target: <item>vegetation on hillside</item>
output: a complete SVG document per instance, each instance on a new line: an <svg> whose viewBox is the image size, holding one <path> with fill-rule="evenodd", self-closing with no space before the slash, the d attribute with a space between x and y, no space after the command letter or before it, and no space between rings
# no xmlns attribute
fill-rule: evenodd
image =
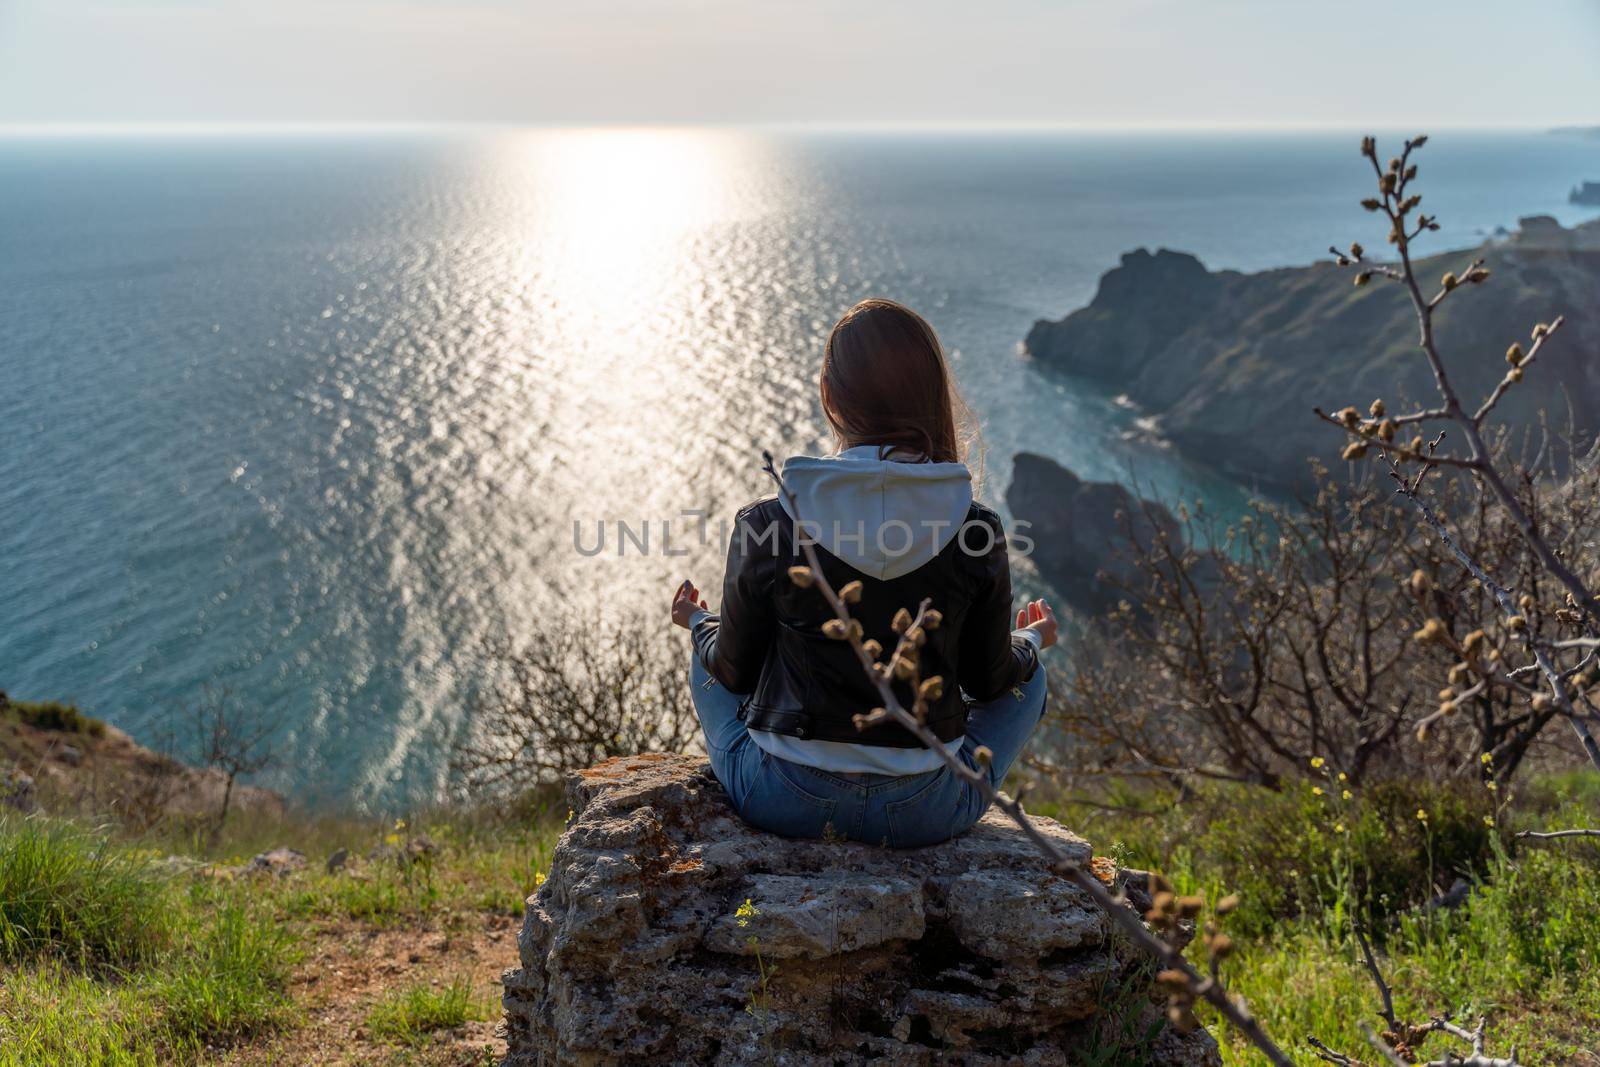
<svg viewBox="0 0 1600 1067"><path fill-rule="evenodd" d="M546 870L566 807L532 799L511 813L450 809L395 822L296 815L235 818L218 837L207 828L139 830L114 822L94 826L41 814L0 817L0 1066L323 1062L481 1065L495 1056L496 976L513 959L522 903ZM301 869L253 873L248 856L286 843L302 850L310 861ZM331 870L326 861L342 851L345 857Z"/></svg>
<svg viewBox="0 0 1600 1067"><path fill-rule="evenodd" d="M0 691L0 718L8 718L44 730L56 731L65 734L82 734L92 737L103 736L105 729L104 722L84 714L73 704L54 701L12 701L5 692Z"/></svg>
<svg viewBox="0 0 1600 1067"><path fill-rule="evenodd" d="M1600 783L1588 774L1537 778L1509 792L1405 781L1345 791L1301 783L1275 793L1250 785L1213 782L1183 796L1141 781L1122 784L1105 802L1056 801L1043 783L1032 807L1072 825L1125 866L1161 869L1180 894L1239 895L1240 905L1224 920L1239 947L1228 963L1232 986L1297 1063L1315 1059L1310 1034L1334 1048L1366 1049L1361 1023L1381 1026L1372 982L1351 932L1354 922L1368 930L1403 1017L1452 1017L1470 1029L1486 1016L1492 1046L1517 1049L1521 1063L1600 1066L1600 989L1588 977L1600 962L1600 917L1589 890L1600 873L1600 841L1533 843L1516 839L1520 830L1569 825L1600 805ZM1211 1019L1230 1065L1268 1062L1237 1035ZM1463 1051L1440 1034L1415 1049L1421 1058Z"/></svg>
<svg viewBox="0 0 1600 1067"><path fill-rule="evenodd" d="M1319 467L1316 492L1291 505L1255 500L1242 518L1224 527L1200 507L1179 507L1180 529L1149 521L1119 541L1122 602L1075 643L1055 701L1077 771L1248 781L1272 787L1311 774L1310 760L1320 758L1358 782L1414 775L1511 781L1528 761L1561 761L1575 748L1553 702L1532 707L1527 692L1507 686L1471 686L1461 647L1413 638L1433 618L1487 664L1515 659L1521 640L1492 594L1456 561L1431 530L1394 504L1394 492L1375 477L1344 478ZM1503 435L1494 454L1517 471L1518 495L1539 521L1543 538L1565 558L1584 559L1600 518L1600 455L1576 460L1558 439L1544 439L1540 461L1529 464ZM1441 482L1432 507L1457 530L1456 543L1504 580L1539 593L1549 587L1536 554L1512 521L1461 480ZM1535 596L1526 621L1537 636L1564 636L1560 596ZM1453 687L1452 711L1441 717L1441 687Z"/></svg>
<svg viewBox="0 0 1600 1067"><path fill-rule="evenodd" d="M498 1013L496 975L513 961L522 901L547 868L567 810L553 796L506 813L467 809L414 814L404 822L301 817L235 820L214 851L206 834L162 837L14 815L0 822L0 1065L320 1062L318 1049L339 1048L347 1063L483 1064ZM1600 919L1588 891L1600 875L1600 842L1529 844L1514 837L1518 829L1564 826L1600 802L1590 777L1535 778L1506 791L1411 781L1315 794L1309 781L1272 794L1254 786L1219 782L1184 794L1131 781L1112 795L1121 812L1053 795L1040 781L1031 808L1063 819L1124 865L1161 868L1182 894L1240 894L1241 904L1224 920L1238 943L1234 985L1295 1058L1309 1058L1308 1032L1328 1041L1361 1042L1358 1020L1373 1019L1370 983L1345 929L1352 915L1368 921L1403 1009L1468 1018L1488 1014L1495 1043L1516 1044L1527 1063L1600 1064L1587 1035L1600 1031L1600 994L1586 978L1600 963ZM242 873L247 855L285 843L307 853L307 868L278 876ZM434 845L426 865L402 866L389 855L424 837ZM1230 1064L1260 1062L1218 1024ZM1448 908L1427 905L1459 879L1472 887ZM357 856L350 868L329 873L324 862L341 848Z"/></svg>

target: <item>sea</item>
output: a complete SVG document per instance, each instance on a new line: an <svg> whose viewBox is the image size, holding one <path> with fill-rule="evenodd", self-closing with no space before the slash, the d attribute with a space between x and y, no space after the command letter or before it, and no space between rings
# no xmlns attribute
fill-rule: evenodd
<svg viewBox="0 0 1600 1067"><path fill-rule="evenodd" d="M1188 250L1212 267L1252 271L1325 259L1329 244L1384 243L1359 201L1371 184L1355 131L528 129L12 132L0 137L0 687L18 699L67 699L141 738L181 737L188 707L218 689L274 728L280 760L258 780L307 802L393 812L450 794L449 751L472 731L486 639L521 640L558 621L666 620L671 591L684 576L715 590L726 545L720 527L740 504L769 492L760 459L826 448L815 381L825 332L843 309L869 294L897 298L924 312L945 339L963 393L980 418L982 496L1001 507L1015 453L1042 452L1087 478L1119 480L1154 495L1237 510L1253 491L1140 431L1140 415L1115 390L1030 363L1020 345L1032 322L1080 308L1122 253L1140 247ZM1424 206L1442 220L1437 249L1469 245L1531 213L1576 222L1597 212L1568 205L1568 188L1600 177L1600 140L1538 131L1437 131L1421 156ZM1022 562L1021 591L1046 591Z"/></svg>

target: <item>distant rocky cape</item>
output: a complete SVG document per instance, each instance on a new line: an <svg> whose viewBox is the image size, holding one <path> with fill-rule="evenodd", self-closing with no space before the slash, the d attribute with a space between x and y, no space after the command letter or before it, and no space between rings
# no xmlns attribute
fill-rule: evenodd
<svg viewBox="0 0 1600 1067"><path fill-rule="evenodd" d="M1432 378L1418 347L1414 313L1401 287L1378 279L1358 290L1349 271L1327 264L1261 272L1211 271L1187 252L1139 250L1123 255L1120 266L1104 275L1092 303L1059 321L1038 321L1027 336L1026 350L1043 365L1105 383L1147 410L1161 434L1194 458L1267 488L1300 488L1309 484L1308 456L1336 459L1343 442L1338 433L1314 417L1311 408L1361 407L1382 395L1392 410L1404 410L1404 398L1435 403ZM1570 413L1585 438L1600 430L1600 219L1569 230L1544 216L1523 219L1518 232L1489 241L1479 250L1493 274L1488 282L1452 296L1437 317L1439 341L1465 402L1474 403L1504 375L1504 350L1515 340L1526 344L1532 325L1566 315L1567 325L1543 350L1538 363L1500 405L1501 417L1524 424L1542 410L1562 424ZM1459 271L1476 253L1466 249L1422 259L1419 275L1429 291L1446 271Z"/></svg>

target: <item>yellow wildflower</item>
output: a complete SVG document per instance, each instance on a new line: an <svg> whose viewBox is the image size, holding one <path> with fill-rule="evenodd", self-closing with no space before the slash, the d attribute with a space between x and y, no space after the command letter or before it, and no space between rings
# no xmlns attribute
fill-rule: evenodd
<svg viewBox="0 0 1600 1067"><path fill-rule="evenodd" d="M1345 833L1346 831L1345 825L1341 822L1336 824L1335 828L1335 832L1341 834Z"/></svg>
<svg viewBox="0 0 1600 1067"><path fill-rule="evenodd" d="M750 918L760 913L750 898L747 898L744 903L737 908L735 913L738 925L742 927L748 926Z"/></svg>
<svg viewBox="0 0 1600 1067"><path fill-rule="evenodd" d="M1347 781L1347 774L1344 772L1339 772L1337 776L1337 780L1341 782Z"/></svg>
<svg viewBox="0 0 1600 1067"><path fill-rule="evenodd" d="M396 845L399 843L400 839L399 835L395 833L391 833L385 836L385 842L390 845Z"/></svg>
<svg viewBox="0 0 1600 1067"><path fill-rule="evenodd" d="M546 882L546 875L542 872L535 872L534 885L536 890Z"/></svg>
<svg viewBox="0 0 1600 1067"><path fill-rule="evenodd" d="M1352 800L1353 793L1347 789L1342 791L1342 799L1346 801Z"/></svg>
<svg viewBox="0 0 1600 1067"><path fill-rule="evenodd" d="M1489 815L1484 815L1483 820L1485 825L1492 828L1495 824L1494 818Z"/></svg>
<svg viewBox="0 0 1600 1067"><path fill-rule="evenodd" d="M1492 792L1497 791L1497 783L1491 780L1485 783L1487 789Z"/></svg>
<svg viewBox="0 0 1600 1067"><path fill-rule="evenodd" d="M1325 759L1321 757L1313 757L1310 762L1312 769L1321 769L1325 764Z"/></svg>
<svg viewBox="0 0 1600 1067"><path fill-rule="evenodd" d="M1486 765L1492 763L1492 755L1488 752L1483 752L1480 757L1480 763Z"/></svg>
<svg viewBox="0 0 1600 1067"><path fill-rule="evenodd" d="M1323 795L1324 791L1320 786L1316 787L1313 787L1312 791L1314 795L1319 796Z"/></svg>
<svg viewBox="0 0 1600 1067"><path fill-rule="evenodd" d="M1419 808L1416 813L1417 819L1425 824L1428 822L1428 815L1425 809Z"/></svg>

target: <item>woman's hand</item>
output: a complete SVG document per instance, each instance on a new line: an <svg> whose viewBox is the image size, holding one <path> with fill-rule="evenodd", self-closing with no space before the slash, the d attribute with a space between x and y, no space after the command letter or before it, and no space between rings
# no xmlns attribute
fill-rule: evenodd
<svg viewBox="0 0 1600 1067"><path fill-rule="evenodd" d="M689 629L690 620L696 611L703 609L709 610L699 591L690 580L685 579L675 593L671 607L671 618L674 625Z"/></svg>
<svg viewBox="0 0 1600 1067"><path fill-rule="evenodd" d="M1016 629L1031 629L1039 632L1041 649L1051 647L1057 643L1058 633L1058 626L1053 610L1043 598L1028 603L1016 614Z"/></svg>

